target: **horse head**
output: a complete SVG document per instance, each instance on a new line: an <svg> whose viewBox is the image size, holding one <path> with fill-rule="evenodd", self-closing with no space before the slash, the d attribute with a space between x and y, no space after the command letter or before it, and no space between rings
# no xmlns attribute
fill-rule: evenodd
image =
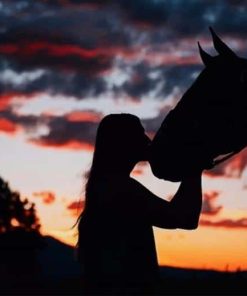
<svg viewBox="0 0 247 296"><path fill-rule="evenodd" d="M168 114L154 138L151 149L150 163L154 175L160 178L175 181L181 180L182 178L191 174L193 167L201 167L211 162L219 156L238 151L247 145L247 139L244 138L247 131L247 60L236 55L219 37L211 27L210 29L214 46L219 55L212 56L205 51L198 42L200 56L205 67L192 85L185 93L172 111Z"/></svg>
<svg viewBox="0 0 247 296"><path fill-rule="evenodd" d="M210 30L215 50L218 52L218 56L212 56L202 49L199 42L198 43L199 50L200 56L205 66L205 68L199 76L195 84L200 82L200 91L206 87L207 91L200 95L207 96L206 102L214 100L219 101L223 100L233 104L236 103L236 97L238 97L237 100L242 99L247 101L247 60L243 58L237 56L219 37L210 26Z"/></svg>

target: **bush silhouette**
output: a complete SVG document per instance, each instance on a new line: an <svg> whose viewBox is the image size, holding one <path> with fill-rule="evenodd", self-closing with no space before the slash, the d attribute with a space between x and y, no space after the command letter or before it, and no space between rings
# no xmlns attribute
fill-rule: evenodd
<svg viewBox="0 0 247 296"><path fill-rule="evenodd" d="M28 201L28 199L21 200L20 193L15 191L12 191L7 182L0 178L0 233L4 233L13 230L17 227L19 227L27 231L31 231L31 230L39 232L40 225L39 220L36 214L35 204Z"/></svg>
<svg viewBox="0 0 247 296"><path fill-rule="evenodd" d="M19 192L12 190L7 182L0 178L0 277L4 280L2 285L6 285L6 291L10 291L10 287L19 287L22 285L27 287L39 277L41 271L37 258L37 254L36 250L45 247L43 237L40 233L40 227L39 220L36 213L35 204L25 199L22 200Z"/></svg>

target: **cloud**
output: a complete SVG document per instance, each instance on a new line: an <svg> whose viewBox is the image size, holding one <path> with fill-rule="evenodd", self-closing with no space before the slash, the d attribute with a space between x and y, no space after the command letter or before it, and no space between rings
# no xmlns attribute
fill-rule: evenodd
<svg viewBox="0 0 247 296"><path fill-rule="evenodd" d="M229 219L225 219L217 221L212 221L204 219L200 219L200 225L210 227L221 227L229 229L246 229L247 227L247 218L242 218L240 219L235 220Z"/></svg>
<svg viewBox="0 0 247 296"><path fill-rule="evenodd" d="M213 26L222 32L233 32L238 34L242 34L246 33L246 27L242 25L247 21L246 10L247 10L246 5L243 5L243 1L235 1L237 5L232 5L233 1L204 1L182 0L177 1L169 0L162 0L158 1L152 0L138 0L136 1L126 0L119 1L122 10L125 12L125 16L135 24L139 25L144 24L143 28L152 27L155 29L162 28L168 32L167 34L172 33L179 36L189 35L193 35L205 32L210 25Z"/></svg>
<svg viewBox="0 0 247 296"><path fill-rule="evenodd" d="M177 85L182 92L193 82L193 75L201 69L199 55L195 55L196 39L191 38L192 34L209 34L207 30L208 25L214 21L217 27L218 20L224 12L231 14L235 25L239 19L239 14L244 22L244 14L240 14L238 6L232 8L230 4L221 2L217 5L212 2L176 1L160 1L146 0L138 1L121 0L117 2L113 1L58 1L33 1L27 0L21 3L17 1L4 1L0 13L2 25L0 32L0 72L5 78L7 69L9 74L4 81L0 79L0 88L3 94L10 93L31 94L37 92L46 92L52 95L62 94L66 96L73 96L79 99L107 94L110 85L105 81L106 74L111 72L118 59L125 61L126 70L131 69L131 77L120 86L114 86L111 90L116 97L127 95L138 99L156 89L155 99L165 98ZM148 24L154 28L150 31L135 25L139 24ZM22 83L16 83L18 76L23 77ZM89 9L92 3L95 9ZM226 32L222 27L219 32ZM160 74L153 75L154 70ZM40 75L36 76L38 70Z"/></svg>
<svg viewBox="0 0 247 296"><path fill-rule="evenodd" d="M68 121L73 122L83 122L87 121L91 122L95 122L100 123L98 122L102 119L102 115L99 114L99 113L87 111L73 111L71 112L66 114L66 117Z"/></svg>
<svg viewBox="0 0 247 296"><path fill-rule="evenodd" d="M18 130L18 126L16 125L12 122L11 121L4 118L0 118L0 132L3 132L9 134L13 134Z"/></svg>
<svg viewBox="0 0 247 296"><path fill-rule="evenodd" d="M0 55L4 55L7 58L15 62L24 69L35 69L39 68L46 69L55 69L61 71L75 71L85 73L90 76L97 74L110 68L112 58L96 49L86 49L76 45L66 44L60 44L41 40L37 41L30 40L26 41L22 40L16 40L11 43L1 42L0 47Z"/></svg>
<svg viewBox="0 0 247 296"><path fill-rule="evenodd" d="M68 205L67 204L67 209L72 210L77 210L78 208L81 209L84 207L85 202L83 201L75 201L73 202Z"/></svg>
<svg viewBox="0 0 247 296"><path fill-rule="evenodd" d="M99 123L95 121L94 117L92 121L88 120L92 118L88 118L89 113L86 113L85 121L80 120L83 118L77 118L69 113L68 118L61 116L50 117L47 126L49 130L48 134L44 135L34 138L30 139L31 143L45 147L61 148L65 149L82 150L87 150L92 151L96 135L96 131ZM83 113L81 111L80 115L81 117Z"/></svg>
<svg viewBox="0 0 247 296"><path fill-rule="evenodd" d="M93 8L101 8L101 7L111 3L114 1L110 0L65 0L67 1L61 0L41 0L39 1L45 2L46 5L51 5L49 6L57 8L62 7L72 7ZM30 1L32 0L28 0Z"/></svg>
<svg viewBox="0 0 247 296"><path fill-rule="evenodd" d="M0 89L2 84L3 88L2 93L4 94L0 98L0 109L2 109L6 106L11 104L11 99L15 96L32 96L38 93L47 93L53 96L61 94L68 97L72 97L80 99L90 96L95 97L103 93L107 90L107 86L103 78L104 77L92 77L79 73L64 73L51 70L40 70L20 71L10 67L8 70L2 70L2 74L0 77ZM38 71L40 74L36 75Z"/></svg>
<svg viewBox="0 0 247 296"><path fill-rule="evenodd" d="M2 131L9 133L20 127L26 132L34 131L44 124L48 129L48 133L29 138L30 142L47 147L54 147L78 149L92 149L93 141L96 132L97 118L85 120L80 124L77 118L89 115L76 113L63 117L40 116L42 118L18 116L12 112L8 114L14 94L32 97L34 93L49 93L52 97L59 94L80 99L108 96L138 100L148 97L154 100L165 100L177 88L181 95L191 84L202 67L196 46L196 40L201 39L211 43L208 26L213 25L220 34L227 35L241 41L243 45L241 50L247 47L243 40L246 29L243 25L247 19L246 8L241 5L233 5L231 1L220 1L216 3L208 1L196 2L191 0L167 1L163 0L157 1L152 0L86 1L73 0L7 1L3 0L0 11L0 94L0 110L7 112L0 114L5 121L2 125ZM143 121L148 132L153 135L169 110L164 110L154 118ZM117 83L111 83L109 77L116 66L127 78L122 81L119 73L113 76ZM221 166L209 172L215 175L221 174Z"/></svg>
<svg viewBox="0 0 247 296"><path fill-rule="evenodd" d="M206 174L210 176L223 176L235 178L240 178L247 165L247 150L246 148L228 160L218 165L213 169L209 171L205 171Z"/></svg>
<svg viewBox="0 0 247 296"><path fill-rule="evenodd" d="M211 192L205 193L203 196L203 200L202 209L201 213L204 215L216 215L220 212L223 207L221 206L216 206L214 205L215 201L218 197L219 196L219 192L213 191Z"/></svg>
<svg viewBox="0 0 247 296"><path fill-rule="evenodd" d="M159 114L155 117L154 118L142 119L141 122L142 123L146 133L152 139L158 130L160 128L161 124L170 110L172 109L172 107L168 105L163 108L161 108Z"/></svg>
<svg viewBox="0 0 247 296"><path fill-rule="evenodd" d="M14 94L12 93L8 93L0 95L0 113L3 110L7 109L9 106L14 96ZM1 86L0 89L1 91Z"/></svg>
<svg viewBox="0 0 247 296"><path fill-rule="evenodd" d="M120 3L121 8L125 13L125 17L126 17L134 22L138 25L144 24L149 25L158 26L163 24L166 23L169 17L172 7L173 6L171 1L160 1L138 0L134 1L128 0L121 0Z"/></svg>
<svg viewBox="0 0 247 296"><path fill-rule="evenodd" d="M55 194L53 192L49 191L42 191L40 192L34 192L33 195L34 197L41 198L42 202L45 204L51 204L55 202L56 198Z"/></svg>
<svg viewBox="0 0 247 296"><path fill-rule="evenodd" d="M0 132L3 132L9 134L14 134L18 132L24 132L28 135L30 135L36 132L43 125L44 125L46 119L44 118L39 117L31 115L19 115L9 108L6 109L1 111L0 112Z"/></svg>
<svg viewBox="0 0 247 296"><path fill-rule="evenodd" d="M21 130L25 132L30 143L41 146L76 150L87 150L91 151L93 150L97 127L99 122L103 116L101 113L88 110L84 111L73 111L61 116L57 116L50 114L42 114L41 116L27 115L19 114L10 109L8 109L0 112L1 119L0 120L0 131L11 134L17 131ZM45 128L46 132L40 132L41 128Z"/></svg>
<svg viewBox="0 0 247 296"><path fill-rule="evenodd" d="M163 67L165 66L151 66L146 63L140 63L132 67L130 78L123 83L119 88L113 89L117 92L121 91L123 93L127 94L131 97L139 99L144 95L154 91L157 98L161 98L170 93L171 93L175 86L182 88L186 85L188 87L193 80L192 76L195 71L193 67L181 67L174 65Z"/></svg>
<svg viewBox="0 0 247 296"><path fill-rule="evenodd" d="M67 210L69 210L72 215L78 217L79 213L83 210L85 205L85 201L83 200L79 200L81 201L74 201L67 205Z"/></svg>

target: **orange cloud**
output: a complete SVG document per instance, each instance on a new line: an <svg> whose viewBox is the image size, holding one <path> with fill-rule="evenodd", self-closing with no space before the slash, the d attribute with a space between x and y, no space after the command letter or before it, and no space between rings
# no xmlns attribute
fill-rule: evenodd
<svg viewBox="0 0 247 296"><path fill-rule="evenodd" d="M83 210L85 205L85 201L83 200L79 200L81 201L74 201L67 205L67 209L70 211L73 216L78 216L79 213Z"/></svg>
<svg viewBox="0 0 247 296"><path fill-rule="evenodd" d="M230 163L226 166L225 170L227 175L233 176L236 177L240 177L247 164L247 149L244 149L234 157L233 158Z"/></svg>
<svg viewBox="0 0 247 296"><path fill-rule="evenodd" d="M75 140L70 140L64 143L58 143L53 141L49 141L40 139L30 139L29 142L36 145L48 148L60 149L77 150L83 150L91 152L94 150L94 145L90 144L91 143L82 142Z"/></svg>
<svg viewBox="0 0 247 296"><path fill-rule="evenodd" d="M223 206L215 206L214 203L217 198L218 198L219 194L219 192L213 191L211 192L205 193L203 196L202 214L207 215L216 215L221 211L222 207Z"/></svg>
<svg viewBox="0 0 247 296"><path fill-rule="evenodd" d="M0 96L0 111L2 111L6 109L9 105L14 96L14 94L8 93L10 94L5 94Z"/></svg>
<svg viewBox="0 0 247 296"><path fill-rule="evenodd" d="M240 219L235 220L229 219L225 219L218 221L213 221L202 219L200 221L200 225L204 226L213 227L220 227L233 229L238 228L243 229L247 228L247 218L242 218Z"/></svg>
<svg viewBox="0 0 247 296"><path fill-rule="evenodd" d="M111 65L112 56L110 56L106 49L97 48L95 49L86 49L77 45L61 43L61 44L42 40L38 41L22 40L18 40L14 42L0 45L0 54L10 58L14 59L27 68L34 67L42 67L57 68L64 71L73 70L77 70L81 72L86 72L89 76L103 72L108 69Z"/></svg>
<svg viewBox="0 0 247 296"><path fill-rule="evenodd" d="M48 55L57 56L63 57L69 55L77 55L83 58L89 59L94 58L100 55L101 53L99 49L90 49L90 50L82 48L78 46L65 44L63 45L54 44L49 42L42 41L39 41L35 42L26 42L22 44L8 44L0 45L0 53L8 55L12 55L16 54L19 56L25 56L32 55L36 54L45 50Z"/></svg>
<svg viewBox="0 0 247 296"><path fill-rule="evenodd" d="M247 164L247 147L233 157L226 161L216 166L213 170L207 171L204 173L210 176L219 176L223 175L227 177L229 177L240 178Z"/></svg>
<svg viewBox="0 0 247 296"><path fill-rule="evenodd" d="M15 124L9 120L4 118L0 118L0 132L10 133L11 134L15 133L18 129L18 125Z"/></svg>
<svg viewBox="0 0 247 296"><path fill-rule="evenodd" d="M97 113L93 112L85 111L74 111L72 112L67 114L66 117L67 120L73 122L82 122L86 121L93 122L99 122L101 120L102 116Z"/></svg>
<svg viewBox="0 0 247 296"><path fill-rule="evenodd" d="M42 191L40 192L34 192L33 195L35 197L41 198L43 202L43 203L48 204L50 204L54 203L56 198L54 193L50 191Z"/></svg>

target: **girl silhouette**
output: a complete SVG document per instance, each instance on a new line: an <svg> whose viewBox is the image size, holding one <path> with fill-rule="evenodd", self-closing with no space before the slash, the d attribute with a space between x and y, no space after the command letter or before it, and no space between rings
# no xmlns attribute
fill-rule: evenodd
<svg viewBox="0 0 247 296"><path fill-rule="evenodd" d="M159 272L152 226L170 229L180 228L185 229L193 229L197 228L201 207L202 198L201 183L201 170L192 177L182 181L178 190L170 203L158 197L130 176L132 170L137 162L148 160L148 149L151 142L145 133L138 117L130 114L112 114L103 118L98 127L92 165L86 186L85 207L80 219L78 228L79 232L78 249L79 259L84 272L85 294L135 294L154 293L154 289L159 280Z"/></svg>

